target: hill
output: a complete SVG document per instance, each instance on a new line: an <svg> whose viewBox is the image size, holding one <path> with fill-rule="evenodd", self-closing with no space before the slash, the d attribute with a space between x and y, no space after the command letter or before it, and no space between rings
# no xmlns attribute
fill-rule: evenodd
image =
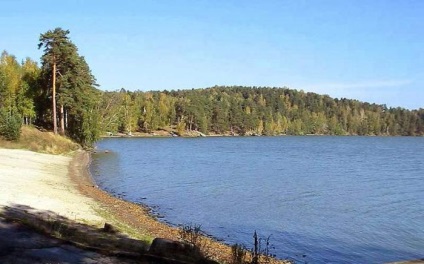
<svg viewBox="0 0 424 264"><path fill-rule="evenodd" d="M135 131L149 133L157 130L173 128L179 134L184 134L188 131L198 131L205 134L244 135L385 135L424 136L424 109L412 110L401 108L390 108L385 105L374 104L345 98L339 99L328 96L285 88L226 86L216 86L211 88L171 91L132 92L123 90L112 92L103 92L101 109L102 131L114 132L131 133Z"/></svg>

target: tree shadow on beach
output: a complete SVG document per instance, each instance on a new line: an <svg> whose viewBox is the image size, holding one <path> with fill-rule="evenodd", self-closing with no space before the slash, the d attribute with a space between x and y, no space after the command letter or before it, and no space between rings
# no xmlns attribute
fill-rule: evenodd
<svg viewBox="0 0 424 264"><path fill-rule="evenodd" d="M167 254L167 258L151 252L149 242L130 238L117 230L109 223L100 228L72 220L51 211L40 210L24 205L15 204L11 206L0 207L0 263L117 263L155 263L170 264L193 263L206 263L197 261L178 260L177 255Z"/></svg>
<svg viewBox="0 0 424 264"><path fill-rule="evenodd" d="M74 221L50 211L37 210L31 207L23 205L15 204L15 205L3 207L0 211L0 262L5 263L37 263L56 262L60 263L64 262L77 263L100 263L158 263L149 261L149 257L146 254L150 246L148 242L130 238L123 234L118 232L113 226L106 224L103 228L99 228Z"/></svg>

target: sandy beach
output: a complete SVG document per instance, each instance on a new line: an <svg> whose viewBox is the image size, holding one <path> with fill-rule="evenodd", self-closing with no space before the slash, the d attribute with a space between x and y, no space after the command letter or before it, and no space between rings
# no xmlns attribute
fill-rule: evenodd
<svg viewBox="0 0 424 264"><path fill-rule="evenodd" d="M59 215L75 221L97 226L103 225L105 221L95 210L98 206L93 199L81 195L69 176L69 167L72 157L67 156L44 154L24 150L8 149L0 149L0 210L3 210L5 206L11 207L22 206L30 207L38 211L50 211Z"/></svg>
<svg viewBox="0 0 424 264"><path fill-rule="evenodd" d="M44 154L24 150L8 149L0 149L0 212L6 207L15 207L22 206L29 207L36 211L50 212L77 222L100 227L106 222L116 225L126 225L138 230L143 234L154 237L158 236L162 237L173 238L177 235L176 229L159 222L149 215L147 208L116 198L101 190L93 183L88 168L90 160L90 153L83 151L78 151L69 156Z"/></svg>

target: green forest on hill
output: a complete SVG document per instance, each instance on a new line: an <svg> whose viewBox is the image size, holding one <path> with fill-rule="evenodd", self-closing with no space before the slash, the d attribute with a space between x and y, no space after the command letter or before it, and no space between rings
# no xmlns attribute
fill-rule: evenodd
<svg viewBox="0 0 424 264"><path fill-rule="evenodd" d="M123 89L115 91L100 91L84 57L79 55L77 47L69 40L68 31L57 28L40 35L39 48L43 48L44 53L41 59L41 67L30 58L18 63L16 57L5 51L1 54L0 63L0 136L10 140L17 139L22 124L31 124L65 134L83 145L90 146L105 132L113 133L152 132L163 129L172 130L177 134L184 135L186 131L198 131L205 134L245 135L305 135L309 134L322 135L387 135L420 136L424 135L424 109L410 110L398 107L396 108L349 99L335 99L328 96L285 88L226 86L218 86L202 89L159 91L127 91Z"/></svg>
<svg viewBox="0 0 424 264"><path fill-rule="evenodd" d="M195 130L203 133L249 135L305 135L309 134L326 135L402 135L415 136L424 134L424 109L416 110L408 110L401 108L389 108L384 105L371 104L347 99L334 99L326 95L321 95L284 88L225 86L217 86L210 88L172 91L134 92L125 91L107 92L102 93L102 100L101 115L103 131L123 132L140 131L148 132L166 127L175 126L179 131L190 130Z"/></svg>

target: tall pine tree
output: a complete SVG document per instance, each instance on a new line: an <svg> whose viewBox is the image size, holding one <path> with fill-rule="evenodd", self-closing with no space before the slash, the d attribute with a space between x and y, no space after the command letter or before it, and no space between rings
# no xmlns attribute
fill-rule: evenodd
<svg viewBox="0 0 424 264"><path fill-rule="evenodd" d="M90 70L90 69L84 58L78 54L78 49L70 40L68 36L70 30L64 30L57 27L54 31L50 30L40 36L39 48L44 47L44 53L41 57L43 82L46 87L51 87L52 110L52 119L54 133L58 133L57 122L59 118L61 134L66 134L80 143L85 146L90 145L96 141L99 137L98 126L99 100L100 96L95 86L97 86L96 81ZM50 94L49 89L46 89L46 94ZM56 114L59 109L59 115Z"/></svg>

